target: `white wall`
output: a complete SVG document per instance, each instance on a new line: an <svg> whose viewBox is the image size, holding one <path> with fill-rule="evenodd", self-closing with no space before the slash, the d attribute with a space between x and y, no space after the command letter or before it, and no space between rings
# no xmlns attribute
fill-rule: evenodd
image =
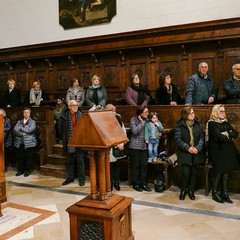
<svg viewBox="0 0 240 240"><path fill-rule="evenodd" d="M64 30L59 24L58 9L58 0L0 0L0 49L4 48L59 41L80 38L132 31L160 27L199 22L221 19L240 17L240 13L239 0L117 0L117 14L113 19L111 23L68 30Z"/></svg>

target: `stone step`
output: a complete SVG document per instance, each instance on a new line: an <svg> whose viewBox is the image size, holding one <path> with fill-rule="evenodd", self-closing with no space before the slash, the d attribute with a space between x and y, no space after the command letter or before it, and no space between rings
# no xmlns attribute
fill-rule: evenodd
<svg viewBox="0 0 240 240"><path fill-rule="evenodd" d="M65 165L46 164L41 166L40 167L40 172L42 175L51 176L62 178L66 178L67 176L66 168Z"/></svg>
<svg viewBox="0 0 240 240"><path fill-rule="evenodd" d="M48 164L59 165L65 165L67 160L66 156L60 155L62 154L58 154L52 153L54 154L49 154L47 158L47 162Z"/></svg>

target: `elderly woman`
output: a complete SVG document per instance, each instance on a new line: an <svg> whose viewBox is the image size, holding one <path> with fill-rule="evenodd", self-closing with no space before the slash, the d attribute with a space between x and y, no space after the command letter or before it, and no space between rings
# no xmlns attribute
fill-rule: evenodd
<svg viewBox="0 0 240 240"><path fill-rule="evenodd" d="M233 203L228 194L228 176L230 172L234 170L239 168L238 161L238 153L234 145L233 140L238 137L238 133L231 125L226 118L225 107L221 104L217 104L212 108L212 112L209 120L207 126L206 132L208 139L208 150L209 160L212 165L211 177L212 189L212 199L217 202L222 203L226 202L229 203ZM221 191L220 196L217 191L218 185L221 180Z"/></svg>
<svg viewBox="0 0 240 240"><path fill-rule="evenodd" d="M92 78L92 85L88 87L86 94L86 101L87 105L91 107L101 105L99 106L105 107L105 106L107 102L107 92L105 87L101 85L100 77L98 75L94 75Z"/></svg>
<svg viewBox="0 0 240 240"><path fill-rule="evenodd" d="M37 145L36 128L36 122L30 116L31 112L30 108L25 108L23 111L23 119L19 120L16 124L14 128L14 134L15 136L14 141L14 145L17 150L18 164L18 170L15 176L19 176L23 174L26 178L27 177L31 174L33 167L33 155L34 149Z"/></svg>
<svg viewBox="0 0 240 240"><path fill-rule="evenodd" d="M77 78L73 78L71 81L71 87L67 90L66 99L66 103L68 104L70 100L76 100L78 104L78 107L81 107L83 105L85 98L85 93L84 89L80 86L79 81Z"/></svg>
<svg viewBox="0 0 240 240"><path fill-rule="evenodd" d="M162 72L160 76L160 81L159 79L160 85L160 86L156 91L156 95L155 100L156 104L161 105L174 105L181 104L182 102L182 100L180 96L177 88L172 82L171 78L171 74L167 72Z"/></svg>
<svg viewBox="0 0 240 240"><path fill-rule="evenodd" d="M149 90L140 83L140 74L136 72L132 75L130 85L127 89L125 94L125 98L128 105L140 106L142 107L147 106L150 100L151 99Z"/></svg>
<svg viewBox="0 0 240 240"><path fill-rule="evenodd" d="M181 190L179 198L180 200L184 200L187 194L191 200L195 200L194 190L196 179L196 166L204 162L205 158L203 153L204 139L203 133L200 126L199 119L195 117L195 114L193 108L189 106L185 106L181 112L181 117L179 121L178 119L177 126L175 132L175 137L178 148L177 154L178 162L181 166L182 171L181 172L181 178L180 186Z"/></svg>
<svg viewBox="0 0 240 240"><path fill-rule="evenodd" d="M49 96L46 92L41 89L41 85L39 81L34 81L32 87L28 93L26 94L24 102L27 106L29 105L39 107L44 101L48 101L49 100Z"/></svg>

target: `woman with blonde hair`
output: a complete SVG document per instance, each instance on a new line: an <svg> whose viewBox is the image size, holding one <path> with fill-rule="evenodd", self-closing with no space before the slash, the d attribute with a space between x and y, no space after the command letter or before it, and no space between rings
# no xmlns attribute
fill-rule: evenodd
<svg viewBox="0 0 240 240"><path fill-rule="evenodd" d="M41 105L44 101L48 101L49 100L49 96L46 92L41 89L41 83L38 81L34 81L32 87L28 93L26 94L25 99L24 101L25 105L37 106L37 107Z"/></svg>
<svg viewBox="0 0 240 240"><path fill-rule="evenodd" d="M212 111L209 122L207 123L206 134L208 141L208 150L209 160L212 165L211 175L212 191L212 199L217 202L222 203L226 202L229 203L233 203L228 194L228 177L230 172L234 170L239 168L238 159L238 153L234 145L233 139L238 138L238 133L231 125L228 121L226 117L225 107L221 104L216 104L212 109ZM218 191L218 185L221 180L221 192L219 196Z"/></svg>
<svg viewBox="0 0 240 240"><path fill-rule="evenodd" d="M93 75L92 80L92 85L88 87L86 94L86 104L91 107L101 105L99 106L105 107L105 106L107 103L107 92L105 87L101 85L101 81L99 76L97 75Z"/></svg>

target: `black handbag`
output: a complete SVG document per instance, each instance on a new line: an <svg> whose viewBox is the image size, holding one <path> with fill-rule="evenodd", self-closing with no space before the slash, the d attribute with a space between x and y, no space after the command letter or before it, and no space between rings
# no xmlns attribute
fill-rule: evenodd
<svg viewBox="0 0 240 240"><path fill-rule="evenodd" d="M114 147L113 150L113 156L117 159L121 159L126 157L127 156L126 153L125 149L121 150L117 147Z"/></svg>

